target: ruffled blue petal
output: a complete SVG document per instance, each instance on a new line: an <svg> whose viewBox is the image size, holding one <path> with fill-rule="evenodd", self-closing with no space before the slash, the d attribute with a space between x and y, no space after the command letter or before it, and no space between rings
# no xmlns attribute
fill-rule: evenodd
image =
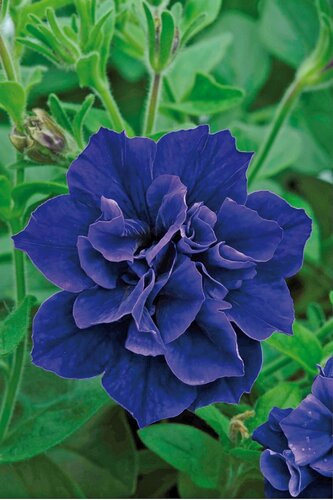
<svg viewBox="0 0 333 500"><path fill-rule="evenodd" d="M77 245L80 263L81 267L90 278L99 286L110 289L115 288L118 277L121 271L121 267L117 263L113 263L106 260L101 253L94 249L87 237L83 236L78 237Z"/></svg>
<svg viewBox="0 0 333 500"><path fill-rule="evenodd" d="M102 380L103 386L113 399L129 411L137 421L140 427L145 426L162 419L176 416L189 407L196 396L196 389L179 381L167 366L162 356L153 357L134 354L125 349L121 349L118 356L113 359Z"/></svg>
<svg viewBox="0 0 333 500"><path fill-rule="evenodd" d="M303 209L297 209L292 207L284 200L278 196L268 191L259 191L249 195L246 203L248 207L258 212L261 217L271 220L276 221L283 230L283 237L271 261L262 266L267 274L289 277L297 273L301 266L303 261L303 253L305 244L311 233L311 221Z"/></svg>
<svg viewBox="0 0 333 500"><path fill-rule="evenodd" d="M315 380L312 386L312 390L311 391L314 396L319 400L329 409L332 414L332 419L333 417L333 378L325 377L321 375L318 375Z"/></svg>
<svg viewBox="0 0 333 500"><path fill-rule="evenodd" d="M77 240L79 235L87 235L89 224L95 220L101 214L99 209L90 207L70 195L61 195L42 204L33 213L28 224L25 229L13 237L15 248L25 251L36 266L51 282L67 291L78 292L93 285L93 281L89 278L81 267L77 247Z"/></svg>
<svg viewBox="0 0 333 500"><path fill-rule="evenodd" d="M290 473L287 465L286 460L281 453L277 453L271 450L267 449L261 454L260 461L260 468L263 475L270 483L274 488L280 491L288 491L289 487Z"/></svg>
<svg viewBox="0 0 333 500"><path fill-rule="evenodd" d="M113 352L113 345L112 338L115 328L102 325L82 330L77 327L74 321L72 312L76 294L61 292L54 295L42 304L34 319L33 326L33 342L32 359L34 364L47 370L54 372L58 375L69 378L87 378L102 374Z"/></svg>
<svg viewBox="0 0 333 500"><path fill-rule="evenodd" d="M228 317L233 321L250 337L257 340L263 340L268 337L276 330L292 335L292 325L294 318L294 310L292 301L289 290L284 280L270 282L261 276L256 276L255 278L245 281L239 289L233 290L226 296L226 300L233 306L227 313Z"/></svg>
<svg viewBox="0 0 333 500"><path fill-rule="evenodd" d="M235 148L235 140L227 129L210 136L208 126L203 125L191 130L183 130L167 134L158 141L153 174L155 178L163 174L178 175L188 190L188 205L198 202L204 202L208 207L216 212L227 196L239 203L244 203L246 199L246 171L253 154L240 152Z"/></svg>
<svg viewBox="0 0 333 500"><path fill-rule="evenodd" d="M292 410L291 408L287 409L282 409L275 407L271 410L269 416L268 421L256 428L252 435L253 439L258 442L265 447L270 449L275 452L281 453L288 448L288 442L280 426L280 421L288 415Z"/></svg>
<svg viewBox="0 0 333 500"><path fill-rule="evenodd" d="M77 195L81 200L86 200L99 206L101 196L115 200L127 218L137 218L148 221L148 216L145 199L146 191L152 180L152 170L157 145L150 139L138 137L129 138L123 133L119 134L110 130L102 128L92 136L87 147L72 164L68 172L67 177L70 193Z"/></svg>
<svg viewBox="0 0 333 500"><path fill-rule="evenodd" d="M183 334L194 320L204 300L202 284L202 278L194 263L188 258L184 256L179 256L173 271L165 286L161 290L156 301L156 322L162 337L165 343L171 342Z"/></svg>

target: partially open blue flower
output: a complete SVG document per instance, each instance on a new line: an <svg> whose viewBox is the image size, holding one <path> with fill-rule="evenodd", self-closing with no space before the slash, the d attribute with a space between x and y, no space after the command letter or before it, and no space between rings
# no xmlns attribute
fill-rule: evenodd
<svg viewBox="0 0 333 500"><path fill-rule="evenodd" d="M266 448L261 457L261 469L266 481L266 498L290 497L309 498L332 498L332 480L333 470L333 357L328 360L325 367L316 378L312 387L312 393L304 399L296 409L285 409L273 408L266 423L257 428L252 437Z"/></svg>
<svg viewBox="0 0 333 500"><path fill-rule="evenodd" d="M23 249L47 278L64 290L47 300L38 311L33 324L33 362L64 377L83 378L103 374L103 385L113 399L129 410L142 426L175 415L188 408L193 409L218 401L236 403L244 392L249 392L261 366L261 342L276 330L291 334L294 315L292 301L284 279L298 272L302 262L304 245L310 233L310 221L303 210L293 208L273 193L261 191L247 195L246 172L252 154L236 151L234 137L226 130L210 136L207 125L195 129L167 134L156 143L146 138L131 138L103 129L92 137L88 146L74 162L68 172L69 195L56 197L40 206L33 214L27 227L14 238L16 248Z"/></svg>

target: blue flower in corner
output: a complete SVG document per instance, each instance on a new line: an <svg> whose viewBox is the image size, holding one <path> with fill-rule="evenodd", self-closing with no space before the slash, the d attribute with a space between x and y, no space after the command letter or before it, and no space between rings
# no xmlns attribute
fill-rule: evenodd
<svg viewBox="0 0 333 500"><path fill-rule="evenodd" d="M41 205L32 215L27 227L14 237L15 246L25 252L48 279L64 290L48 299L39 309L33 324L33 363L64 377L85 378L103 374L103 385L112 398L134 415L140 426L218 401L236 403L244 392L249 392L261 366L261 342L277 330L291 335L294 315L292 301L284 279L297 272L302 263L304 245L311 231L311 223L303 210L293 208L273 193L261 191L247 195L246 172L252 154L237 151L234 139L227 130L211 135L207 126L167 134L156 143L146 138L132 138L103 129L92 137L88 146L70 167L67 178L70 194L56 197Z"/></svg>
<svg viewBox="0 0 333 500"><path fill-rule="evenodd" d="M331 478L333 473L333 358L332 356L316 378L312 387L312 393L305 398L296 409L285 409L273 408L266 423L257 428L252 437L266 448L262 454L260 463L262 472L265 478L265 493L267 498L332 498L333 486Z"/></svg>

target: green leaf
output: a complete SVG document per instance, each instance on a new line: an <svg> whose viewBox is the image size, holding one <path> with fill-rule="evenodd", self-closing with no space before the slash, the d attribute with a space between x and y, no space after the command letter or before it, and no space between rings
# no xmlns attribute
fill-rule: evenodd
<svg viewBox="0 0 333 500"><path fill-rule="evenodd" d="M7 220L10 218L11 210L10 208L11 204L11 190L12 190L10 181L9 180L6 176L2 175L0 175L0 219Z"/></svg>
<svg viewBox="0 0 333 500"><path fill-rule="evenodd" d="M275 406L281 408L294 408L299 404L302 399L302 395L300 389L296 383L292 382L281 382L275 387L269 390L257 400L255 407L255 416L247 421L247 425L251 431L266 421L271 410Z"/></svg>
<svg viewBox="0 0 333 500"><path fill-rule="evenodd" d="M10 81L2 81L0 84L0 108L4 108L15 124L22 123L26 102L26 96L24 88L20 84L16 82Z"/></svg>
<svg viewBox="0 0 333 500"><path fill-rule="evenodd" d="M47 457L42 455L28 461L7 465L0 465L0 498L84 498L78 485L76 484L54 463Z"/></svg>
<svg viewBox="0 0 333 500"><path fill-rule="evenodd" d="M249 463L255 468L259 469L259 462L261 454L261 450L257 450L241 448L242 447L237 447L230 450L230 454L236 458L237 458L238 462L242 462Z"/></svg>
<svg viewBox="0 0 333 500"><path fill-rule="evenodd" d="M12 193L12 197L15 203L15 210L21 213L26 205L29 199L33 196L37 194L46 194L52 196L68 193L67 185L49 181L36 181L34 182L24 183L20 184L13 188Z"/></svg>
<svg viewBox="0 0 333 500"><path fill-rule="evenodd" d="M270 71L270 59L267 51L260 40L258 26L258 21L240 12L227 12L225 15L221 16L219 20L209 32L209 34L226 33L231 33L233 38L230 47L221 63L215 69L214 73L220 83L236 86L245 90L246 94L244 104L248 104L253 101L255 97L267 79Z"/></svg>
<svg viewBox="0 0 333 500"><path fill-rule="evenodd" d="M76 114L73 121L73 133L78 145L82 148L84 147L83 126L86 118L93 105L95 98L93 94L89 94L85 99L82 104L81 108L79 110Z"/></svg>
<svg viewBox="0 0 333 500"><path fill-rule="evenodd" d="M311 0L295 0L289 1L269 0L264 0L262 4L262 9L260 31L262 39L268 49L278 58L294 67L296 67L311 53L315 46L319 30L319 23L315 3Z"/></svg>
<svg viewBox="0 0 333 500"><path fill-rule="evenodd" d="M97 52L93 52L88 55L80 57L76 64L76 71L79 78L79 83L81 87L96 87L96 82L100 81L100 57Z"/></svg>
<svg viewBox="0 0 333 500"><path fill-rule="evenodd" d="M45 402L42 400L33 407L26 417L20 420L5 440L0 447L0 463L16 462L30 458L40 454L60 443L84 424L105 404L111 400L102 388L99 379L76 381L72 384L72 389L64 393L54 400ZM48 398L48 385L44 390L44 397ZM32 391L36 391L35 385Z"/></svg>
<svg viewBox="0 0 333 500"><path fill-rule="evenodd" d="M325 314L321 304L315 303L309 303L307 309L307 316L309 324L309 328L314 331L320 328L325 322Z"/></svg>
<svg viewBox="0 0 333 500"><path fill-rule="evenodd" d="M223 449L220 443L205 433L195 428L186 425L178 424L159 424L144 428L138 431L140 438L147 447L178 470L186 472L197 485L205 488L215 488L219 481L223 456Z"/></svg>
<svg viewBox="0 0 333 500"><path fill-rule="evenodd" d="M195 412L197 416L198 416L202 419L220 436L221 440L224 444L230 444L229 433L230 420L217 408L213 404L196 410Z"/></svg>
<svg viewBox="0 0 333 500"><path fill-rule="evenodd" d="M301 149L301 140L299 136L298 130L291 127L284 127L279 135L278 135L264 164L259 178L269 178L281 172L298 160ZM237 146L240 150L258 152L263 139L268 131L268 127L236 122L232 127L232 131L237 140Z"/></svg>
<svg viewBox="0 0 333 500"><path fill-rule="evenodd" d="M67 115L66 110L63 104L58 97L54 94L50 94L47 103L52 115L60 126L72 134L73 132L72 126Z"/></svg>
<svg viewBox="0 0 333 500"><path fill-rule="evenodd" d="M172 14L168 11L164 11L161 16L161 27L160 42L159 61L158 61L160 70L164 68L168 65L174 40L175 30L175 25L174 20Z"/></svg>
<svg viewBox="0 0 333 500"><path fill-rule="evenodd" d="M152 67L153 68L155 68L156 64L156 41L155 24L153 15L149 6L146 2L143 2L144 13L145 13L147 25L148 42L149 60Z"/></svg>
<svg viewBox="0 0 333 500"><path fill-rule="evenodd" d="M181 25L181 33L184 38L186 43L195 35L213 22L217 17L221 8L222 0L188 0L185 4L183 14L183 19ZM200 18L200 22L197 23L198 18Z"/></svg>
<svg viewBox="0 0 333 500"><path fill-rule="evenodd" d="M312 376L317 373L316 364L320 362L322 358L322 349L319 341L314 334L298 322L295 322L293 326L293 336L282 335L279 333L274 334L266 341L268 345L272 346L278 351L290 358L294 360Z"/></svg>
<svg viewBox="0 0 333 500"><path fill-rule="evenodd" d="M0 356L2 356L11 353L18 345L27 334L30 323L31 309L36 300L31 296L26 296L16 309L10 313L0 325Z"/></svg>
<svg viewBox="0 0 333 500"><path fill-rule="evenodd" d="M208 499L210 498L215 499L220 498L220 494L218 490L214 489L202 488L195 484L187 474L181 472L178 475L178 481L177 485L180 498L189 499Z"/></svg>
<svg viewBox="0 0 333 500"><path fill-rule="evenodd" d="M44 73L49 69L45 66L37 65L39 66L21 66L21 70L22 82L28 96L31 91L36 85L40 84L43 78Z"/></svg>
<svg viewBox="0 0 333 500"><path fill-rule="evenodd" d="M243 91L234 87L226 86L219 84L209 75L197 73L193 87L188 95L184 96L181 102L173 103L166 103L162 104L162 107L195 116L216 114L234 107L240 104L244 95Z"/></svg>
<svg viewBox="0 0 333 500"><path fill-rule="evenodd" d="M107 409L93 418L77 433L60 446L48 452L48 456L72 478L81 488L86 498L108 498L112 492L112 497L123 498L130 498L135 491L138 472L138 466L137 453L132 434L123 410L119 408Z"/></svg>
<svg viewBox="0 0 333 500"><path fill-rule="evenodd" d="M181 101L193 87L197 72L209 73L223 58L230 43L232 38L230 34L222 34L217 36L204 40L198 42L186 48L179 53L167 75L167 81L174 97L175 101Z"/></svg>

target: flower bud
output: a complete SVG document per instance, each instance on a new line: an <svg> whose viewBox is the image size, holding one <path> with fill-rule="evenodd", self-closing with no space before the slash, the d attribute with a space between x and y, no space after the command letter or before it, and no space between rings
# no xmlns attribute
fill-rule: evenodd
<svg viewBox="0 0 333 500"><path fill-rule="evenodd" d="M38 163L58 163L65 158L68 148L68 140L65 135L65 133L51 118L43 109L33 109L34 114L27 117L24 123L24 131L18 131L15 127L10 136L10 140L17 150L27 155L32 160Z"/></svg>

